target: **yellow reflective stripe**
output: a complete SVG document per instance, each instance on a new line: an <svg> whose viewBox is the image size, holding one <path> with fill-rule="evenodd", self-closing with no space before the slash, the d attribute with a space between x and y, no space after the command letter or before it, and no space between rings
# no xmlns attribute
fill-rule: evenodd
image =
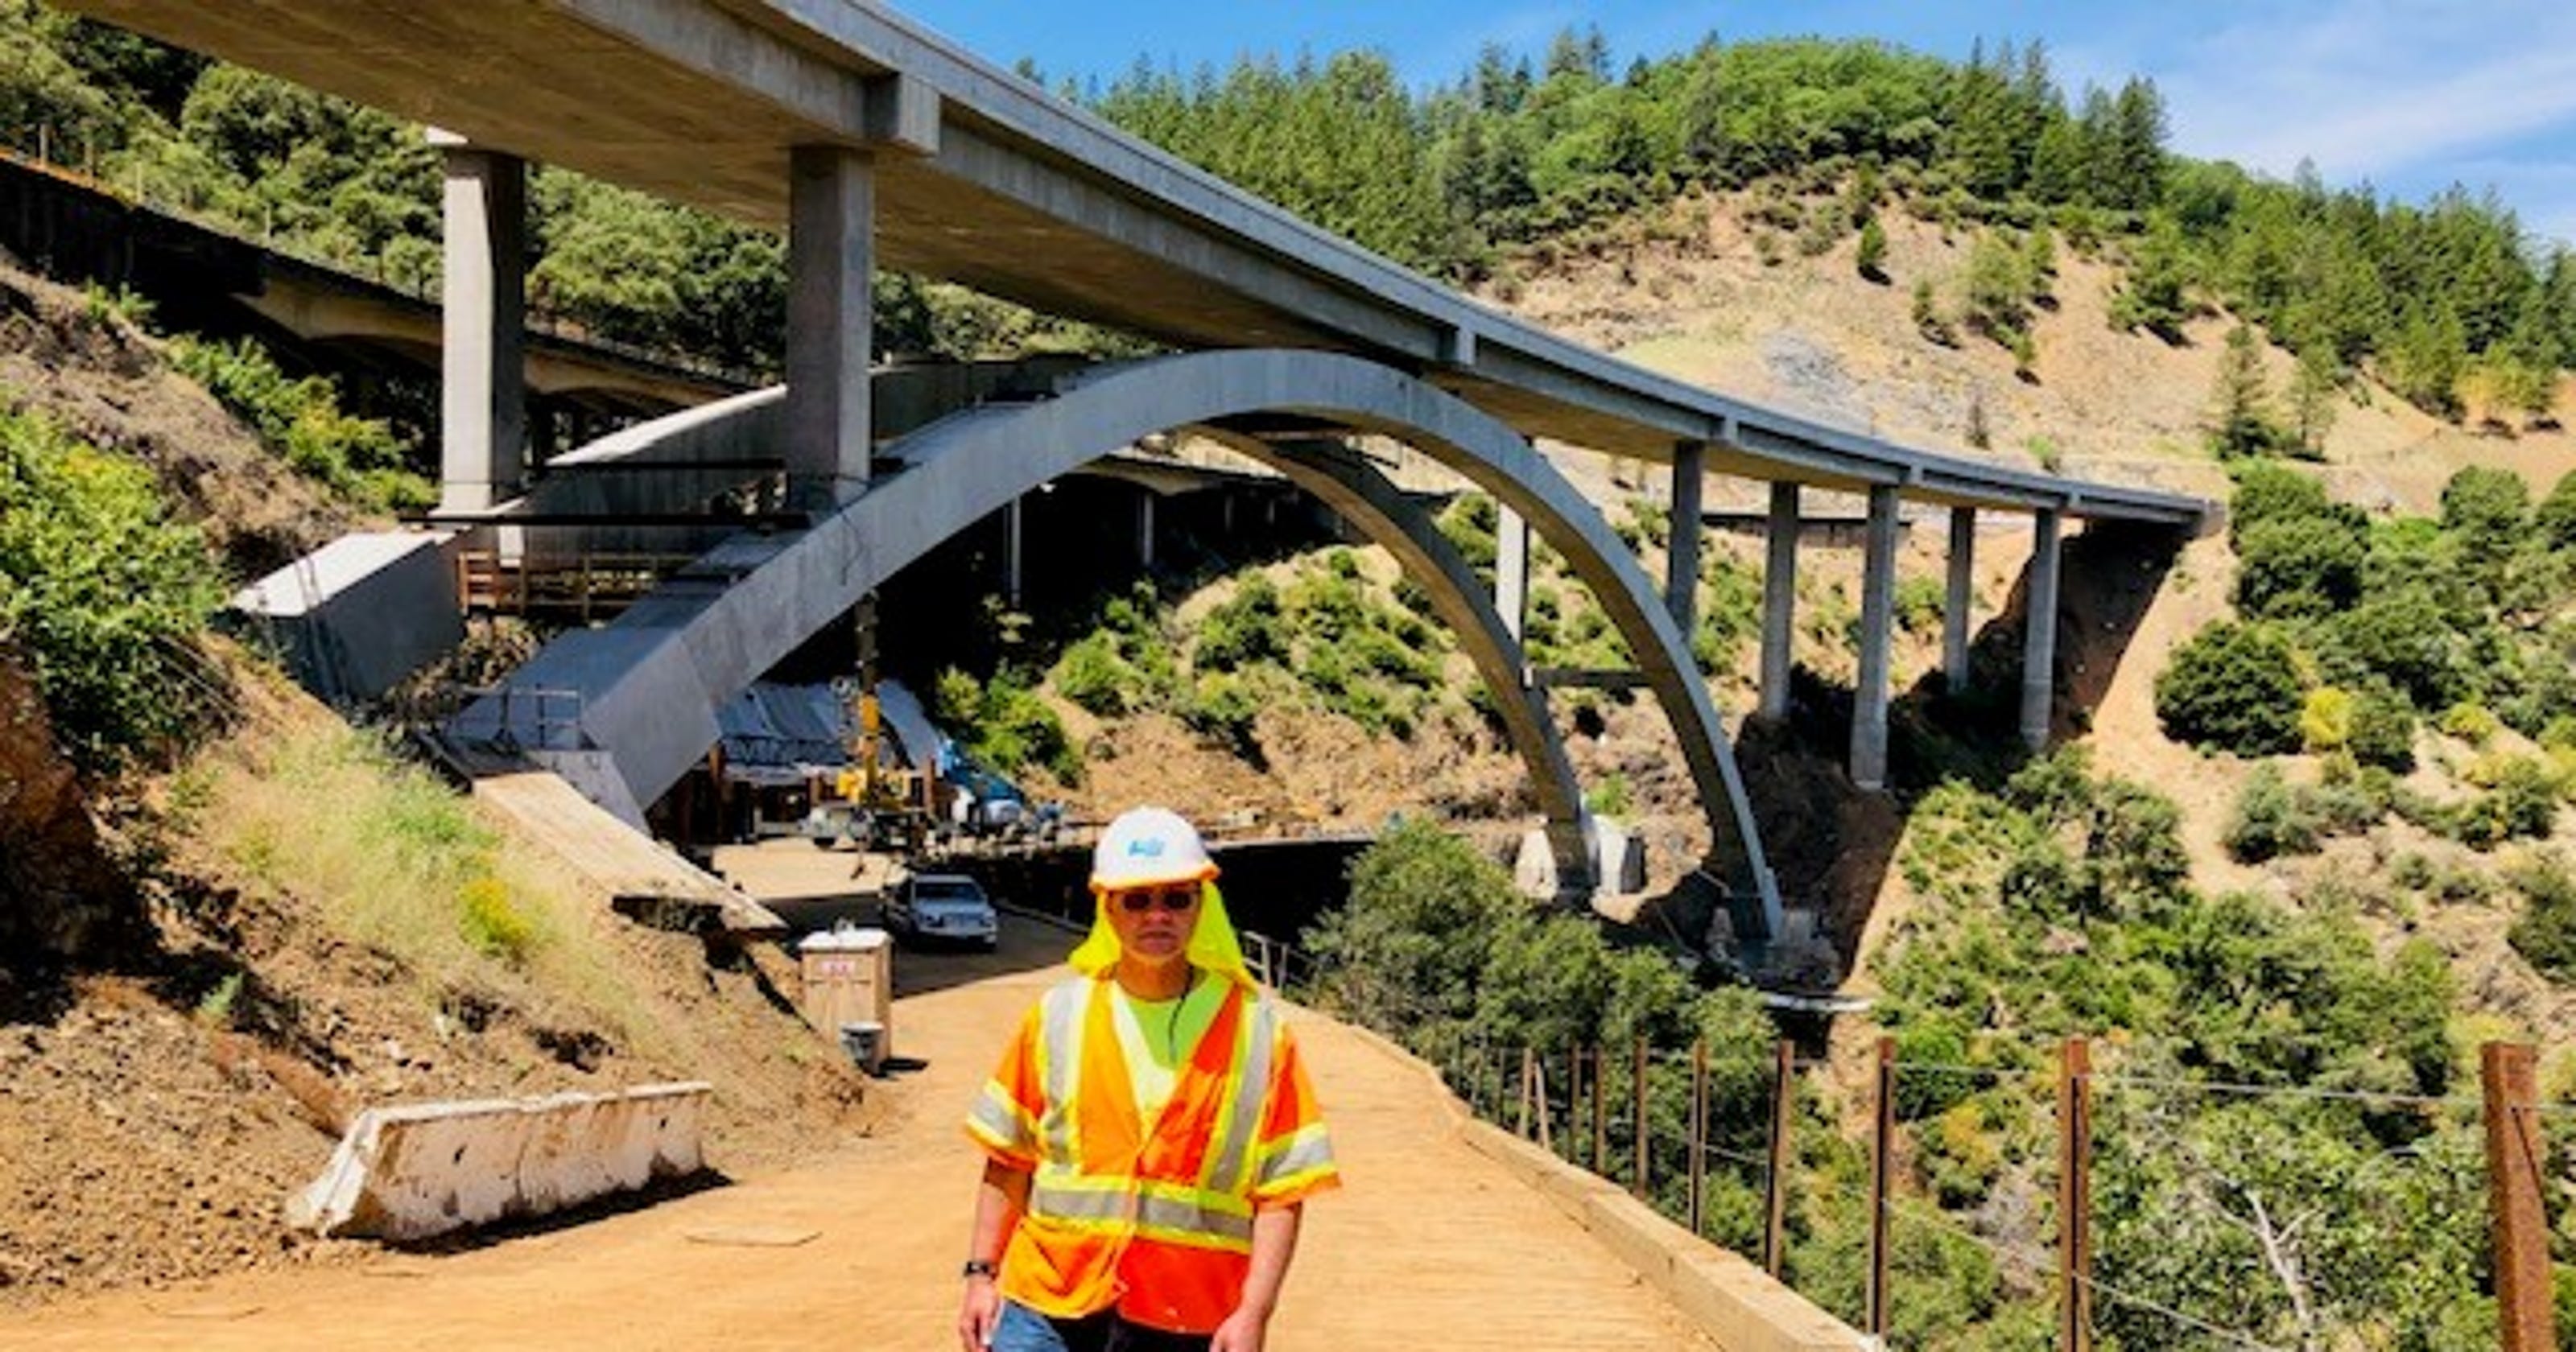
<svg viewBox="0 0 2576 1352"><path fill-rule="evenodd" d="M1093 1227L1126 1228L1167 1240L1221 1245L1250 1242L1253 1224L1248 1209L1239 1214L1208 1204L1212 1199L1189 1195L1196 1190L1166 1189L1147 1184L1144 1191L1066 1187L1044 1180L1032 1186L1029 1202L1030 1215L1089 1229Z"/></svg>
<svg viewBox="0 0 2576 1352"><path fill-rule="evenodd" d="M1320 1166L1265 1181L1258 1190L1266 1199L1304 1192L1314 1184L1337 1176L1339 1171L1336 1165L1328 1161Z"/></svg>
<svg viewBox="0 0 2576 1352"><path fill-rule="evenodd" d="M1267 1188L1283 1177L1331 1167L1336 1163L1324 1123L1316 1122L1264 1145L1259 1150L1256 1186Z"/></svg>
<svg viewBox="0 0 2576 1352"><path fill-rule="evenodd" d="M1214 1134L1218 1144L1208 1163L1204 1175L1209 1191L1230 1196L1243 1194L1252 1139L1265 1109L1276 1031L1276 1017L1268 1001L1248 996L1237 996L1247 1002L1249 1017L1240 1020L1244 1031L1236 1060L1234 1092L1226 1096Z"/></svg>
<svg viewBox="0 0 2576 1352"><path fill-rule="evenodd" d="M988 1080L968 1112L967 1122L968 1131L980 1140L998 1149L1014 1152L1025 1151L1037 1141L1037 1121L1014 1100L997 1080Z"/></svg>
<svg viewBox="0 0 2576 1352"><path fill-rule="evenodd" d="M1096 983L1086 978L1060 983L1043 998L1040 1035L1040 1076L1047 1102L1040 1129L1046 1156L1055 1160L1078 1159L1075 1106L1082 1052L1082 1030L1088 997Z"/></svg>

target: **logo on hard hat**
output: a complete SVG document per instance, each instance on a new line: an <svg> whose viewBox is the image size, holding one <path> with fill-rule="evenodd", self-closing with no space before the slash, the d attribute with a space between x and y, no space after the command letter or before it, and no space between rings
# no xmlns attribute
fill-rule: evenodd
<svg viewBox="0 0 2576 1352"><path fill-rule="evenodd" d="M1160 839L1150 838L1140 838L1129 841L1126 852L1132 857L1158 858L1163 854L1165 842Z"/></svg>

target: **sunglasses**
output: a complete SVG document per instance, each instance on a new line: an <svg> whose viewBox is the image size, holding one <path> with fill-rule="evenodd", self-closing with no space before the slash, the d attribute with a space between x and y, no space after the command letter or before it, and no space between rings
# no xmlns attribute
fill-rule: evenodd
<svg viewBox="0 0 2576 1352"><path fill-rule="evenodd" d="M1130 914L1140 914L1159 906L1162 910L1173 913L1186 912L1200 901L1200 884L1188 883L1155 888L1127 890L1115 893L1119 906Z"/></svg>

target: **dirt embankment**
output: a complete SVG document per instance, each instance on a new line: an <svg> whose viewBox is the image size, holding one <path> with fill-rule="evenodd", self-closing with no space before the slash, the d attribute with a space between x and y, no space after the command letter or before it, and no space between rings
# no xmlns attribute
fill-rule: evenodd
<svg viewBox="0 0 2576 1352"><path fill-rule="evenodd" d="M203 389L167 369L158 341L114 316L82 292L43 280L11 266L0 253L0 405L49 417L86 442L150 466L184 518L197 525L237 580L253 579L358 524L358 514L285 466Z"/></svg>

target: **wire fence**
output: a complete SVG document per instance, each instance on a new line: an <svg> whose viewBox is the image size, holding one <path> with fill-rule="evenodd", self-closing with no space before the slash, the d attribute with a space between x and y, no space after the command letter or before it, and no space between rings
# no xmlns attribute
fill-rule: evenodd
<svg viewBox="0 0 2576 1352"><path fill-rule="evenodd" d="M1702 1238L1755 1259L1826 1311L1892 1347L1938 1346L1971 1336L1981 1345L2205 1349L2345 1349L2494 1346L2501 1326L2509 1352L2549 1347L2549 1203L2576 1192L2576 1105L2541 1101L2523 1048L2521 1080L2497 1080L2491 1043L2485 1095L2198 1079L2125 1048L2096 1069L2090 1043L1984 1048L1998 1064L1902 1060L1885 1040L1873 1065L1801 1059L1787 1043L1768 1051L1769 1072L1749 1077L1745 1048L1720 1050L1722 1088L1712 1090L1711 1048L1559 1041L1552 1045L1501 1044L1415 993L1334 968L1272 937L1247 934L1248 952L1263 978L1399 1041L1432 1063L1470 1111L1632 1191ZM2521 1198L2536 1221L2509 1238L2493 1199ZM1866 1069L1876 1080L1862 1095L1827 1096L1818 1081L1851 1082ZM2498 1121L2525 1143L2501 1154L2481 1137ZM2538 1276L2515 1286L2500 1275L2515 1268Z"/></svg>

